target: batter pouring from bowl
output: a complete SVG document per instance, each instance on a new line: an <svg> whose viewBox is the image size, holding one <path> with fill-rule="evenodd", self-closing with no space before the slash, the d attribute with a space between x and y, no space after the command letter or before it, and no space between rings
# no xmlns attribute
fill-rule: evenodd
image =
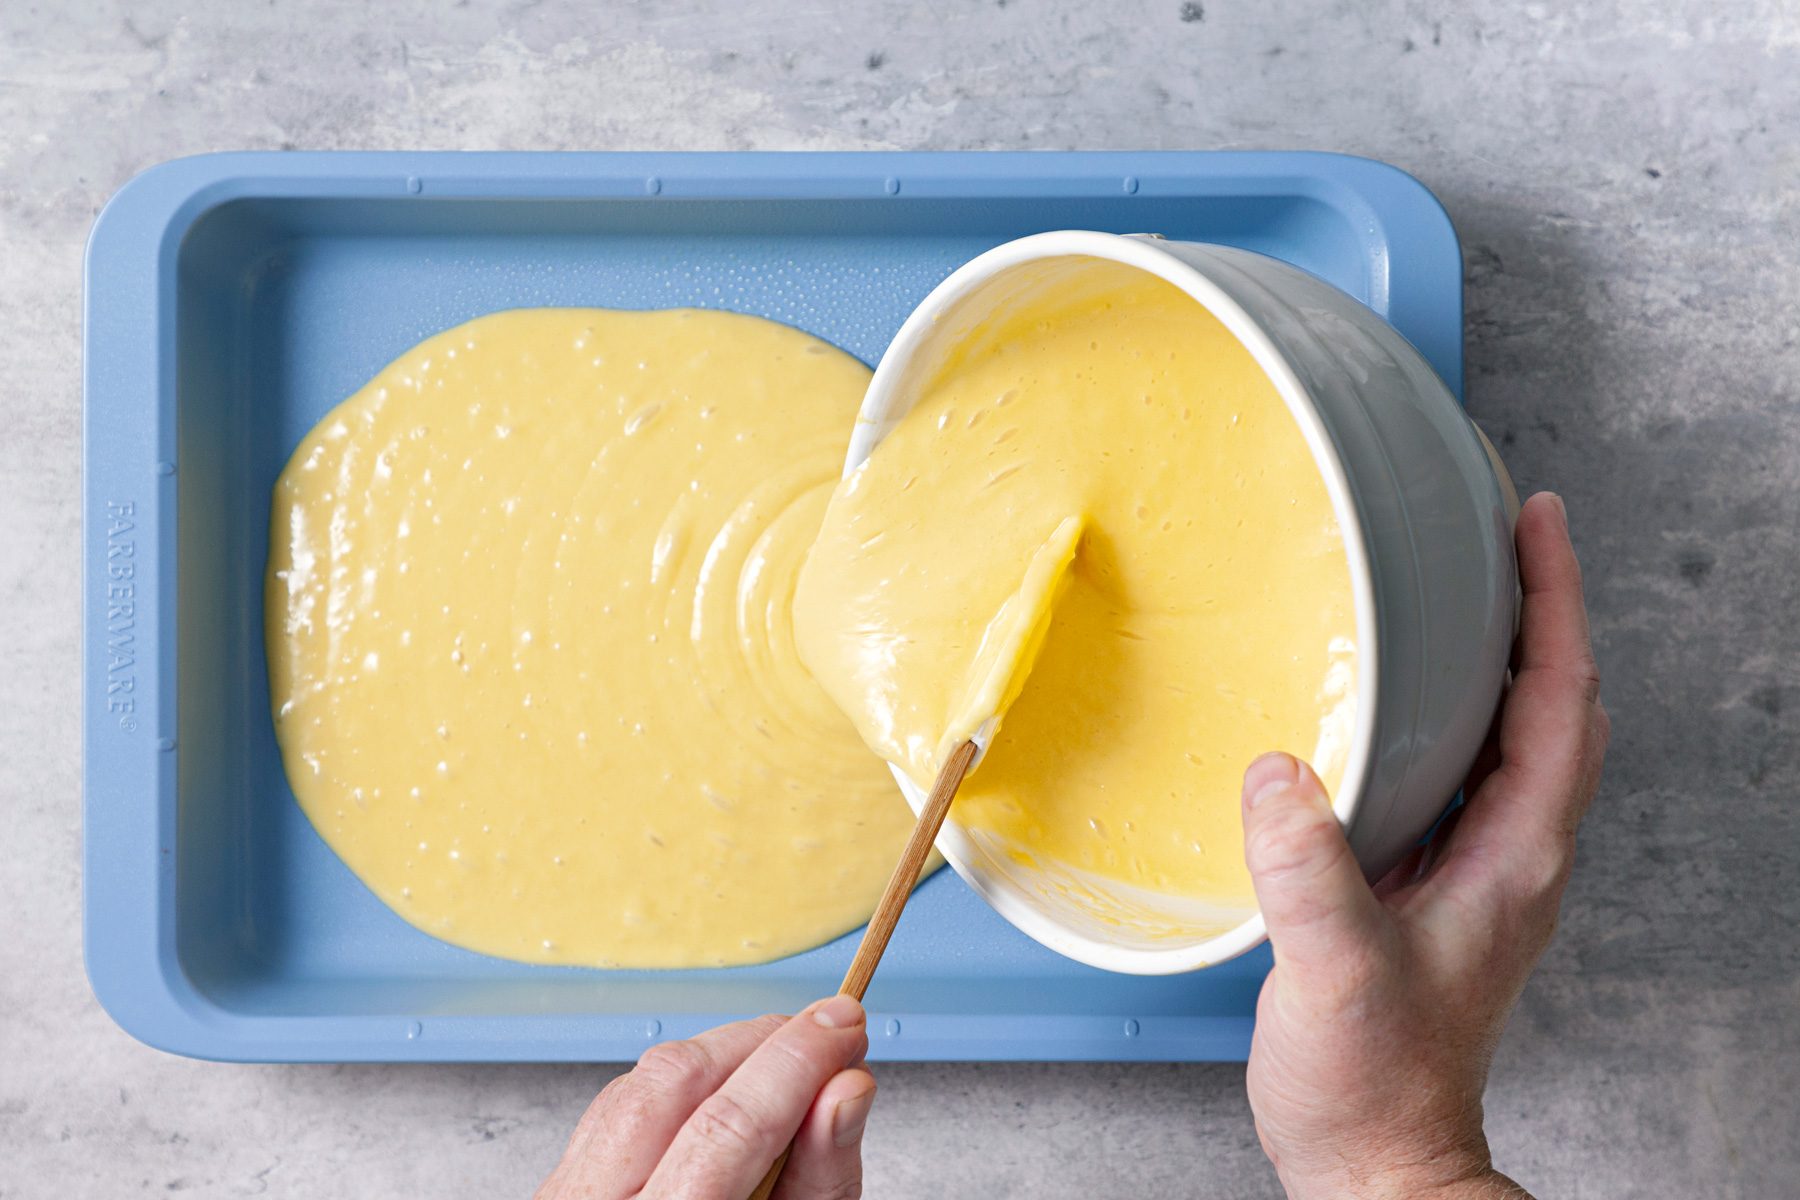
<svg viewBox="0 0 1800 1200"><path fill-rule="evenodd" d="M798 654L876 752L922 789L969 730L957 727L954 699L997 611L1051 531L1082 523L1069 579L1029 678L950 813L987 859L1023 864L1045 885L1089 898L1087 914L1134 937L1155 937L1161 921L1144 899L1169 897L1229 928L1252 908L1233 795L1244 759L1266 747L1308 758L1332 792L1343 777L1356 715L1358 652L1350 567L1330 496L1300 429L1269 377L1223 322L1172 283L1131 266L1090 261L1080 273L974 324L916 386L916 400L862 463L841 481L796 586L795 607ZM1196 941L1186 926L1164 936Z"/></svg>
<svg viewBox="0 0 1800 1200"><path fill-rule="evenodd" d="M1562 499L1545 493L1526 502L1515 528L1523 602L1516 671L1486 746L1464 787L1467 802L1428 844L1371 887L1362 877L1316 774L1292 755L1268 754L1249 764L1243 778L1244 857L1276 956L1261 994L1246 1084L1261 1140L1291 1198L1430 1197L1465 1200L1528 1195L1493 1166L1484 1134L1481 1102L1494 1045L1550 935L1573 861L1576 831L1597 786L1609 730ZM837 996L789 1018L768 1016L654 1048L595 1099L539 1197L703 1197L732 1200L749 1194L790 1139L794 1146L777 1198L853 1197L861 1192L861 1137L875 1097L875 1081L862 1062L868 1038L861 1006Z"/></svg>

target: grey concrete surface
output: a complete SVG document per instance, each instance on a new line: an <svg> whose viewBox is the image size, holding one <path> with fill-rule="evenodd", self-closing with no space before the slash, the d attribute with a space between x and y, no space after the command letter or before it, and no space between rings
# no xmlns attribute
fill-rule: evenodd
<svg viewBox="0 0 1800 1200"><path fill-rule="evenodd" d="M1585 562L1615 739L1605 787L1586 829L1562 928L1501 1046L1488 1107L1497 1161L1545 1197L1793 1197L1800 1187L1800 367L1800 10L1787 0L1452 4L1443 0L1068 0L720 0L698 4L170 2L10 0L0 7L0 890L0 1197L526 1195L608 1070L530 1067L231 1067L176 1060L133 1043L97 1009L82 974L79 943L78 516L82 243L101 202L136 170L167 157L222 148L1330 148L1385 158L1415 173L1443 197L1467 245L1470 401L1526 485L1564 491ZM1234 1066L887 1066L867 1144L871 1196L1274 1196Z"/></svg>

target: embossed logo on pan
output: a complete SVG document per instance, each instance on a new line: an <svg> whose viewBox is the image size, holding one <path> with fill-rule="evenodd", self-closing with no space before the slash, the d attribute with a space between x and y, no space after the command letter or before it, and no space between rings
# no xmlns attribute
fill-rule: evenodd
<svg viewBox="0 0 1800 1200"><path fill-rule="evenodd" d="M106 503L107 540L104 565L106 696L106 711L117 718L119 729L130 734L137 729L135 686L136 672L136 538L135 501L111 500Z"/></svg>

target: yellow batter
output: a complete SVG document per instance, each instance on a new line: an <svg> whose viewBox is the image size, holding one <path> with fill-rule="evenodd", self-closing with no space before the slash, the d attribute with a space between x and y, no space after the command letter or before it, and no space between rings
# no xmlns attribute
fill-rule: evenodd
<svg viewBox="0 0 1800 1200"><path fill-rule="evenodd" d="M978 328L922 390L916 406L837 491L801 577L795 606L800 655L878 753L927 786L944 754L968 732L967 681L1010 596L1075 517L1082 523L1068 587L1055 604L1044 647L981 767L964 785L951 819L996 836L1015 858L1049 860L1157 892L1236 900L1247 895L1238 800L1242 771L1260 751L1281 749L1308 757L1332 789L1343 774L1354 716L1355 622L1347 557L1327 491L1294 419L1248 352L1213 316L1170 284L1123 266L1096 265L1082 286Z"/></svg>
<svg viewBox="0 0 1800 1200"><path fill-rule="evenodd" d="M889 776L796 658L791 604L797 570L819 526L869 372L852 358L795 330L750 317L697 311L523 310L489 316L426 340L326 417L298 448L275 488L266 606L268 655L277 734L294 794L322 836L377 895L419 928L464 947L531 962L649 967L737 964L773 959L840 935L868 918L912 821Z"/></svg>

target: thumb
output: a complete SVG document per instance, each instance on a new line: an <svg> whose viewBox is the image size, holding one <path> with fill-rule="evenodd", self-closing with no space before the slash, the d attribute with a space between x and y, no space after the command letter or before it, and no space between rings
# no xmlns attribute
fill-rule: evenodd
<svg viewBox="0 0 1800 1200"><path fill-rule="evenodd" d="M1367 948L1377 936L1385 916L1352 853L1320 780L1309 766L1286 754L1271 752L1253 762L1244 776L1243 811L1246 862L1279 964L1304 973L1340 969L1349 954Z"/></svg>

